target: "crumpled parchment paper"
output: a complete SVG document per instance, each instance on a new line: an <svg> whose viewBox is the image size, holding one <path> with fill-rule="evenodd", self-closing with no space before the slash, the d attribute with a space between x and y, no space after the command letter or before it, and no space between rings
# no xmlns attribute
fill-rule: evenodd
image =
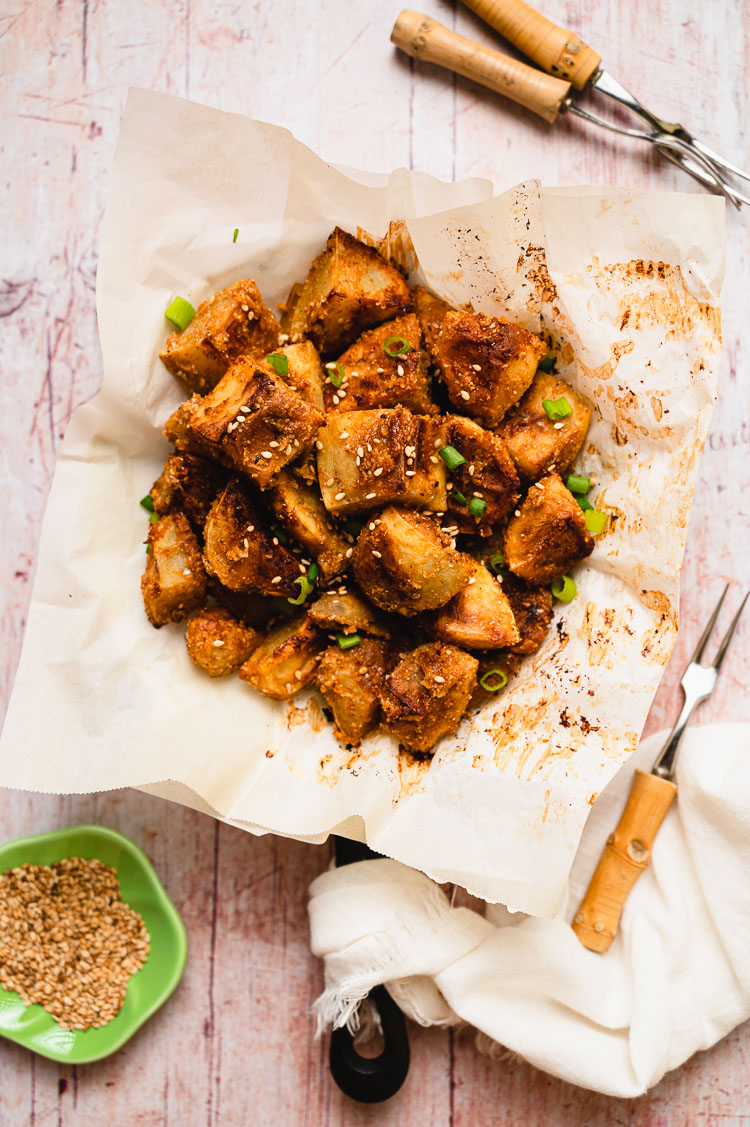
<svg viewBox="0 0 750 1127"><path fill-rule="evenodd" d="M50 792L83 792L135 785L208 812L255 833L270 831L317 842L334 832L365 839L376 850L492 901L538 915L554 914L591 803L634 747L676 633L678 580L696 471L716 392L720 355L719 292L723 270L723 202L714 197L598 188L543 189L530 181L495 197L484 180L449 184L400 169L385 177L336 171L279 128L160 95L132 91L112 171L96 290L105 377L99 396L74 414L61 452L45 517L37 577L20 666L0 746L0 785ZM254 277L269 305L284 299L336 224L380 238L402 217L419 261L419 279L452 301L548 330L564 344L562 373L595 405L592 425L578 464L598 479L597 503L617 518L588 561L577 569L578 598L558 611L548 639L509 688L440 745L432 763L410 763L386 736L371 737L357 754L337 745L313 692L276 704L236 679L210 680L189 661L179 627L153 630L143 612L138 581L144 565L145 515L139 505L169 452L160 427L183 396L156 356L168 330L162 313L176 292L197 302L240 277Z"/></svg>

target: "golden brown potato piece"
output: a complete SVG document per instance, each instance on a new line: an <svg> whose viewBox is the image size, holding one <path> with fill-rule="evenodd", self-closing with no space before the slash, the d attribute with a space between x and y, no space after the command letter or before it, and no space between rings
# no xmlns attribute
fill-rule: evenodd
<svg viewBox="0 0 750 1127"><path fill-rule="evenodd" d="M178 452L190 453L197 457L214 460L215 452L209 444L190 431L189 422L202 401L202 397L196 394L189 399L182 402L167 420L162 433L176 448Z"/></svg>
<svg viewBox="0 0 750 1127"><path fill-rule="evenodd" d="M380 713L380 702L387 674L393 664L387 643L370 639L365 639L355 647L343 652L338 645L331 646L322 654L317 672L317 685L334 715L334 733L339 740L356 745L377 725Z"/></svg>
<svg viewBox="0 0 750 1127"><path fill-rule="evenodd" d="M323 637L306 615L302 614L274 629L260 644L239 670L240 679L248 682L265 695L277 700L287 699L309 683L315 675L319 654L325 644Z"/></svg>
<svg viewBox="0 0 750 1127"><path fill-rule="evenodd" d="M261 638L255 631L241 624L222 608L203 609L189 621L186 636L187 651L192 661L212 677L224 676L236 672L250 655Z"/></svg>
<svg viewBox="0 0 750 1127"><path fill-rule="evenodd" d="M346 554L350 546L347 540L335 529L323 504L318 490L303 482L293 470L282 470L275 478L266 496L271 508L287 532L316 558L325 579L343 572L347 562Z"/></svg>
<svg viewBox="0 0 750 1127"><path fill-rule="evenodd" d="M141 582L145 610L151 624L157 628L170 622L181 622L205 602L207 577L201 559L200 546L186 516L179 511L164 516L149 526L146 565Z"/></svg>
<svg viewBox="0 0 750 1127"><path fill-rule="evenodd" d="M261 488L267 487L274 475L287 464L311 447L323 416L274 373L261 369L251 360L241 359L230 368L211 392L193 405L186 427L220 460L246 474Z"/></svg>
<svg viewBox="0 0 750 1127"><path fill-rule="evenodd" d="M482 313L446 312L436 347L436 358L451 401L457 408L491 428L497 426L506 412L521 396L532 382L538 363L546 353L546 346L539 338L520 327Z"/></svg>
<svg viewBox="0 0 750 1127"><path fill-rule="evenodd" d="M520 496L519 481L514 465L501 439L472 421L463 417L453 415L446 418L446 440L468 461L450 472L453 489L449 491L447 510L450 524L457 526L461 532L484 536L490 536L494 524L515 506ZM469 513L468 504L474 496L486 501L486 509L478 520ZM454 495L457 490L466 498L467 504L459 502Z"/></svg>
<svg viewBox="0 0 750 1127"><path fill-rule="evenodd" d="M390 506L365 526L358 539L352 559L355 578L366 597L382 609L409 616L444 605L466 585L473 572L474 562L470 557L453 549L450 541L430 519L419 513Z"/></svg>
<svg viewBox="0 0 750 1127"><path fill-rule="evenodd" d="M520 641L511 647L514 653L525 654L532 654L540 649L548 634L553 615L553 606L551 592L545 587L531 586L509 574L503 578L503 590L509 601L520 636Z"/></svg>
<svg viewBox="0 0 750 1127"><path fill-rule="evenodd" d="M309 607L308 614L315 624L327 631L332 630L346 634L359 632L385 638L390 637L390 630L379 614L362 598L351 590L345 594L326 592Z"/></svg>
<svg viewBox="0 0 750 1127"><path fill-rule="evenodd" d="M514 646L521 640L512 609L502 587L488 570L475 562L474 571L465 588L446 605L430 617L426 624L429 636L469 649L488 650Z"/></svg>
<svg viewBox="0 0 750 1127"><path fill-rule="evenodd" d="M400 661L388 678L381 702L386 726L389 732L409 749L420 752L430 751L442 736L455 732L466 710L476 683L477 660L457 647L441 643L430 643L417 647Z"/></svg>
<svg viewBox="0 0 750 1127"><path fill-rule="evenodd" d="M433 359L436 355L437 343L446 313L456 310L449 303L433 294L424 287L417 285L412 289L412 294L414 309L422 330L425 346Z"/></svg>
<svg viewBox="0 0 750 1127"><path fill-rule="evenodd" d="M254 281L246 278L217 293L199 305L194 318L184 330L171 333L160 356L168 370L182 381L189 390L203 394L215 386L234 360L243 355L265 355L277 346L280 327L274 315L265 305Z"/></svg>
<svg viewBox="0 0 750 1127"><path fill-rule="evenodd" d="M288 344L273 350L287 358L288 372L280 377L296 390L302 399L321 412L324 412L324 372L319 354L311 341L303 341L293 344ZM270 370L274 371L273 367L269 364Z"/></svg>
<svg viewBox="0 0 750 1127"><path fill-rule="evenodd" d="M161 475L154 483L150 491L155 511L161 515L175 511L184 512L196 532L201 535L210 506L226 482L227 476L223 468L215 463L187 453L177 453L168 457Z"/></svg>
<svg viewBox="0 0 750 1127"><path fill-rule="evenodd" d="M429 414L437 412L430 395L429 358L421 346L421 331L416 315L408 314L366 332L347 350L339 357L338 362L344 370L341 386L337 388L331 382L331 369L328 370L325 391L326 410L341 412L402 405L417 413ZM386 349L386 344L390 352L403 348L397 355L391 355Z"/></svg>
<svg viewBox="0 0 750 1127"><path fill-rule="evenodd" d="M257 512L236 480L231 480L211 507L205 526L204 562L207 572L230 590L239 591L255 590L267 595L293 597L299 595L299 587L293 583L306 570L282 545L273 543L274 537L262 524Z"/></svg>
<svg viewBox="0 0 750 1127"><path fill-rule="evenodd" d="M519 403L509 411L500 424L498 430L519 472L524 478L534 481L553 469L562 473L571 465L584 442L589 426L591 411L586 402L574 392L570 385L550 374L539 372ZM573 412L563 420L550 420L543 408L543 400L558 400L565 397Z"/></svg>
<svg viewBox="0 0 750 1127"><path fill-rule="evenodd" d="M324 249L312 263L306 281L292 288L281 324L293 343L307 335L326 359L338 355L365 330L408 310L411 304L409 288L402 275L373 249L337 227L330 236Z"/></svg>
<svg viewBox="0 0 750 1127"><path fill-rule="evenodd" d="M393 502L444 512L447 501L445 486L445 466L437 454L437 448L442 445L443 428L439 421L427 416L414 416L403 406L392 409L360 411L329 415L317 438L319 482L324 504L328 511L338 516L348 516L365 512Z"/></svg>
<svg viewBox="0 0 750 1127"><path fill-rule="evenodd" d="M595 541L586 529L584 514L557 474L553 472L531 487L516 516L512 517L505 532L504 551L506 562L514 574L532 584L544 585L565 574L593 551Z"/></svg>

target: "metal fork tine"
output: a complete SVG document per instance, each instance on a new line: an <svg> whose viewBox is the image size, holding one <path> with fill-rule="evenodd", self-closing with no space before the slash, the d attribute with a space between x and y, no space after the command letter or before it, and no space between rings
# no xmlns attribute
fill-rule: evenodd
<svg viewBox="0 0 750 1127"><path fill-rule="evenodd" d="M704 630L689 664L698 663L702 656L718 616L729 586L727 583Z"/></svg>
<svg viewBox="0 0 750 1127"><path fill-rule="evenodd" d="M718 672L719 671L726 652L737 626L747 601L750 592L747 592L744 597L721 643L718 651L712 663L713 668Z"/></svg>

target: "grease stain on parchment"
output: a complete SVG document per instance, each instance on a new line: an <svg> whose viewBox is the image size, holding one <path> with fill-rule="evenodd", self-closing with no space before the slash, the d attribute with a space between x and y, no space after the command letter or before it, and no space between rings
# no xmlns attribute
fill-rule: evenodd
<svg viewBox="0 0 750 1127"><path fill-rule="evenodd" d="M589 665L613 668L617 655L621 654L620 643L622 634L633 636L634 632L631 625L633 615L630 607L626 606L618 610L614 608L600 608L590 601L586 606L583 623L583 630L587 643L588 649L587 653ZM615 654L611 653L614 646Z"/></svg>
<svg viewBox="0 0 750 1127"><path fill-rule="evenodd" d="M675 641L678 625L677 614L667 596L662 592L651 590L643 590L640 594L640 600L648 608L654 611L657 616L653 626L646 630L640 640L641 657L650 664L665 665L669 658Z"/></svg>

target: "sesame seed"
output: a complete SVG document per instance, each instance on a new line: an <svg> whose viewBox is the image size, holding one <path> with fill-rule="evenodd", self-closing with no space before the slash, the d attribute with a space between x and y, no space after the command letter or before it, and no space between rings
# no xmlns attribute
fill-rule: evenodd
<svg viewBox="0 0 750 1127"><path fill-rule="evenodd" d="M354 548L350 547L346 550L345 554L345 558L350 559L353 553L353 549Z"/></svg>
<svg viewBox="0 0 750 1127"><path fill-rule="evenodd" d="M335 405L339 405L340 399L339 395L335 394L334 394L332 398Z"/></svg>
<svg viewBox="0 0 750 1127"><path fill-rule="evenodd" d="M343 587L339 587L337 593L340 595L346 595L348 592L346 586L341 586Z"/></svg>
<svg viewBox="0 0 750 1127"><path fill-rule="evenodd" d="M293 453L293 449L291 445L292 444L287 445L287 446L285 450L285 454L288 456L292 454Z"/></svg>
<svg viewBox="0 0 750 1127"><path fill-rule="evenodd" d="M416 472L417 471L412 470L408 470L406 471L405 472L405 476L410 477L411 477L415 476Z"/></svg>
<svg viewBox="0 0 750 1127"><path fill-rule="evenodd" d="M376 528L376 523L374 522L370 522L368 526L368 529L372 531Z"/></svg>
<svg viewBox="0 0 750 1127"><path fill-rule="evenodd" d="M362 446L358 446L357 449L357 455L361 458L364 454L364 449Z"/></svg>
<svg viewBox="0 0 750 1127"><path fill-rule="evenodd" d="M191 569L187 568L185 568L182 574L185 576L189 576L192 574Z"/></svg>
<svg viewBox="0 0 750 1127"><path fill-rule="evenodd" d="M333 370L337 367L336 362L328 362L325 364L325 368L331 370Z"/></svg>
<svg viewBox="0 0 750 1127"><path fill-rule="evenodd" d="M271 581L272 584L277 584L281 582L282 581L282 577L280 575L276 575L278 576L273 577Z"/></svg>
<svg viewBox="0 0 750 1127"><path fill-rule="evenodd" d="M294 673L295 680L301 680L302 676L302 671L297 669Z"/></svg>
<svg viewBox="0 0 750 1127"><path fill-rule="evenodd" d="M334 499L337 501L344 499L345 495L345 491L341 491L336 494L335 493Z"/></svg>
<svg viewBox="0 0 750 1127"><path fill-rule="evenodd" d="M358 468L361 464L362 459L358 455L355 459L355 463Z"/></svg>
<svg viewBox="0 0 750 1127"><path fill-rule="evenodd" d="M365 499L373 499L377 496L375 492L372 492L365 495Z"/></svg>
<svg viewBox="0 0 750 1127"><path fill-rule="evenodd" d="M213 646L217 648L223 647L224 645L224 641L219 639L217 639L213 641Z"/></svg>
<svg viewBox="0 0 750 1127"><path fill-rule="evenodd" d="M254 318L254 311L250 310L247 315L247 317L248 321L252 321Z"/></svg>
<svg viewBox="0 0 750 1127"><path fill-rule="evenodd" d="M439 675L434 676L434 681L437 683L445 683L445 678Z"/></svg>
<svg viewBox="0 0 750 1127"><path fill-rule="evenodd" d="M273 449L279 448L280 444L278 441L273 440L269 442L269 447Z"/></svg>
<svg viewBox="0 0 750 1127"><path fill-rule="evenodd" d="M471 576L467 582L467 585L471 585L475 584L476 580L476 578L477 577Z"/></svg>
<svg viewBox="0 0 750 1127"><path fill-rule="evenodd" d="M343 431L345 432L341 432L340 437L342 440L348 438L349 436L349 432Z"/></svg>
<svg viewBox="0 0 750 1127"><path fill-rule="evenodd" d="M443 444L443 443L442 439L438 438L439 439L435 439L433 445L435 449L439 449Z"/></svg>
<svg viewBox="0 0 750 1127"><path fill-rule="evenodd" d="M429 459L431 463L435 464L439 464L438 463L439 460L437 456L433 455L431 455Z"/></svg>
<svg viewBox="0 0 750 1127"><path fill-rule="evenodd" d="M515 512L515 516L518 517L521 515L519 509L516 509Z"/></svg>
<svg viewBox="0 0 750 1127"><path fill-rule="evenodd" d="M477 364L472 364L472 369L477 372L479 372L482 370L481 365Z"/></svg>
<svg viewBox="0 0 750 1127"><path fill-rule="evenodd" d="M289 335L285 333L280 333L278 339L280 344L285 344L289 339Z"/></svg>
<svg viewBox="0 0 750 1127"><path fill-rule="evenodd" d="M273 454L269 451L264 450L260 452L261 456L262 457L266 459L271 459Z"/></svg>
<svg viewBox="0 0 750 1127"><path fill-rule="evenodd" d="M383 374L385 370L381 367L377 367L379 368L376 368L376 373L379 374Z"/></svg>
<svg viewBox="0 0 750 1127"><path fill-rule="evenodd" d="M376 550L372 550L372 555L377 558L382 558L382 554L378 551Z"/></svg>
<svg viewBox="0 0 750 1127"><path fill-rule="evenodd" d="M242 304L241 308L243 312L247 313L249 310L249 306L246 304Z"/></svg>
<svg viewBox="0 0 750 1127"><path fill-rule="evenodd" d="M367 448L368 452L372 452L373 448L371 443L368 442L367 444Z"/></svg>
<svg viewBox="0 0 750 1127"><path fill-rule="evenodd" d="M383 474L383 467L377 467L373 472L373 476L378 477Z"/></svg>
<svg viewBox="0 0 750 1127"><path fill-rule="evenodd" d="M293 690L293 685L291 682L287 682L285 687L287 692L287 693L291 693Z"/></svg>
<svg viewBox="0 0 750 1127"><path fill-rule="evenodd" d="M252 409L249 405L245 405L240 408L240 412L247 414L251 413Z"/></svg>
<svg viewBox="0 0 750 1127"><path fill-rule="evenodd" d="M466 401L470 400L470 394L467 390L462 390L460 393L461 397Z"/></svg>
<svg viewBox="0 0 750 1127"><path fill-rule="evenodd" d="M249 524L247 527L246 531L250 533L254 532L255 531L255 527L253 524Z"/></svg>
<svg viewBox="0 0 750 1127"><path fill-rule="evenodd" d="M278 537L273 537L272 542L273 546L279 546L279 542Z"/></svg>
<svg viewBox="0 0 750 1127"><path fill-rule="evenodd" d="M243 545L246 551L249 549L249 541L247 537L243 539Z"/></svg>
<svg viewBox="0 0 750 1127"><path fill-rule="evenodd" d="M397 373L399 376L403 376L405 374L403 365L399 364L397 368Z"/></svg>
<svg viewBox="0 0 750 1127"><path fill-rule="evenodd" d="M561 422L557 422L553 424L553 428L557 430L559 430L563 428L565 423Z"/></svg>
<svg viewBox="0 0 750 1127"><path fill-rule="evenodd" d="M477 491L473 492L473 496L477 498L482 498L483 495L479 492L475 492Z"/></svg>
<svg viewBox="0 0 750 1127"><path fill-rule="evenodd" d="M303 575L306 571L306 566L304 563L300 562L298 565L300 571Z"/></svg>
<svg viewBox="0 0 750 1127"><path fill-rule="evenodd" d="M320 440L316 440L316 441L315 445L317 450L323 450L323 444Z"/></svg>
<svg viewBox="0 0 750 1127"><path fill-rule="evenodd" d="M342 388L343 389L339 390L338 396L339 400L340 400L346 397L347 393L347 391Z"/></svg>

